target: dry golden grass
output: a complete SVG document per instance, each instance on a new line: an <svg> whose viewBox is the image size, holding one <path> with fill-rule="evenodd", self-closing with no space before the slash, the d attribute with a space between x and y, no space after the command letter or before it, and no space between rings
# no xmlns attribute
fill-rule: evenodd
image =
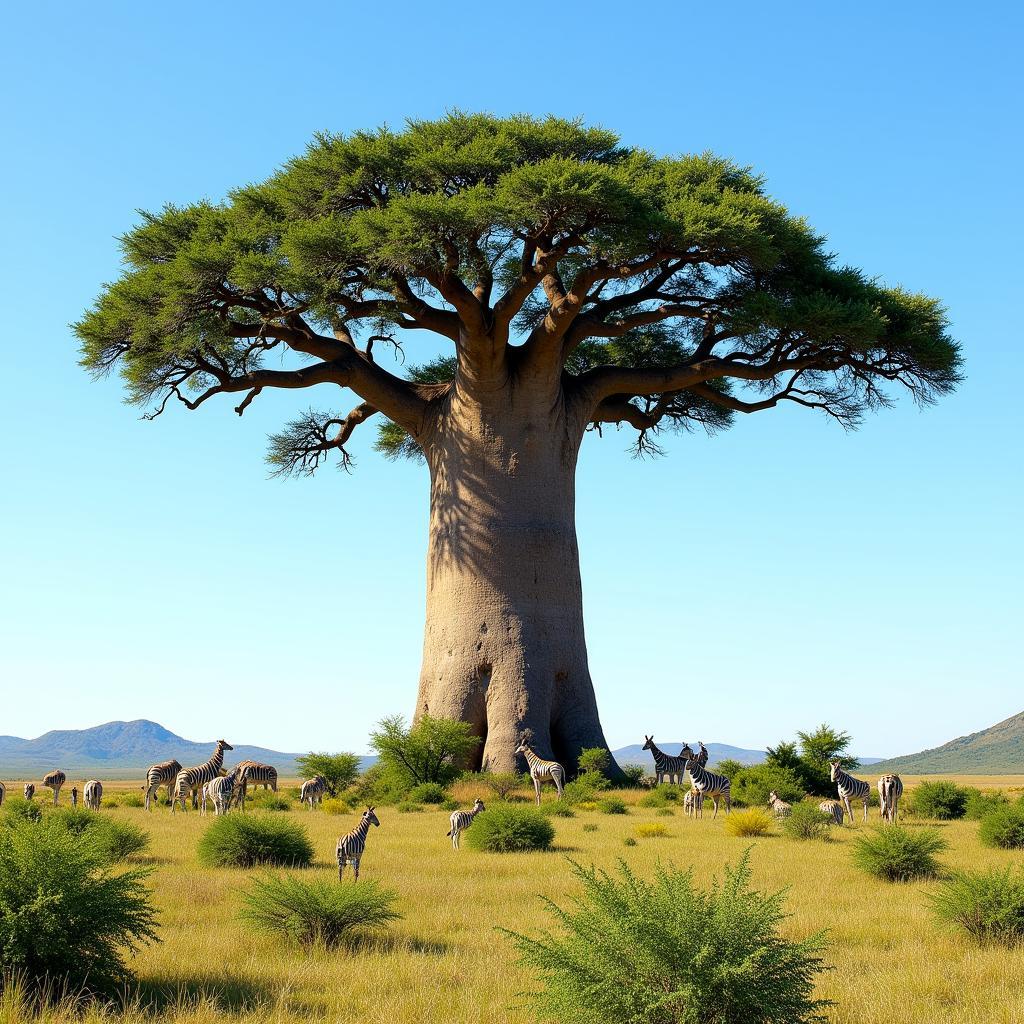
<svg viewBox="0 0 1024 1024"><path fill-rule="evenodd" d="M447 812L430 808L419 814L401 814L389 807L377 808L382 827L371 831L361 873L397 890L403 917L385 939L373 940L353 951L299 951L249 929L238 920L238 891L246 882L248 871L200 868L194 859L197 840L210 819L123 807L101 812L145 825L152 833L153 886L163 942L140 951L132 965L141 983L142 1000L156 1002L150 1015L135 1007L114 1015L111 1024L140 1024L142 1019L177 1022L387 1020L399 1024L529 1021L517 995L532 985L497 926L528 932L548 924L538 894L562 902L574 889L565 857L610 868L623 856L637 872L650 873L658 858L692 866L697 879L706 883L752 842L725 834L722 819L675 820L669 837L627 848L622 841L644 823L658 823L657 810L635 807L639 793L620 793L632 805L626 817L580 812L572 819L555 818L556 850L549 853L497 855L450 849ZM825 927L830 935L827 960L834 969L822 976L819 995L835 1000L834 1024L928 1024L945 1018L1010 1023L1024 1020L1024 958L997 948L979 948L934 923L924 896L934 884L890 885L864 876L851 864L849 842L861 826L844 826L830 843L797 843L775 835L755 840L752 861L756 885L769 890L788 886L789 934L799 938ZM1005 865L1020 855L980 847L974 821L938 825L951 847L940 858L945 867ZM295 807L287 816L307 825L317 850L316 872L334 876L333 850L337 835L355 825L356 815L331 816ZM21 1024L27 1016L10 997L0 1000L0 1024ZM987 783L1009 790L1024 779L1003 777ZM468 788L458 796L467 805L477 794ZM59 1009L44 1020L64 1024ZM114 783L110 795L129 786Z"/></svg>

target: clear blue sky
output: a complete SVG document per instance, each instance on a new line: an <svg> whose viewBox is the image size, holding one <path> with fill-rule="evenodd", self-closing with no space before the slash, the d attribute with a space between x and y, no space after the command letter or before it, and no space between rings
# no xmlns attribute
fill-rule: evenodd
<svg viewBox="0 0 1024 1024"><path fill-rule="evenodd" d="M309 400L267 395L240 420L224 402L142 423L113 380L94 385L78 367L69 325L119 269L115 236L133 224L134 210L211 196L269 173L321 128L341 132L462 108L576 115L618 130L626 142L669 153L713 149L766 173L771 192L826 233L839 256L886 280L942 296L966 350L968 380L957 395L924 412L905 402L851 434L803 409L754 415L723 436L670 439L666 460L631 462L627 434L588 439L579 473L579 529L592 669L612 746L658 736L762 746L826 719L851 731L860 754L905 753L984 726L1024 709L1020 651L1022 548L1021 162L1021 8L995 4L980 17L953 3L606 4L572 0L543 13L526 5L313 4L51 4L46 16L24 3L5 11L5 61L0 65L3 343L0 533L0 732L25 736L117 718L152 717L193 739L220 736L292 750L322 747L364 750L369 726L382 715L413 708L421 640L427 503L426 470L383 462L370 451L370 430L353 444L359 463L351 478L330 470L310 482L268 481L263 437Z"/></svg>

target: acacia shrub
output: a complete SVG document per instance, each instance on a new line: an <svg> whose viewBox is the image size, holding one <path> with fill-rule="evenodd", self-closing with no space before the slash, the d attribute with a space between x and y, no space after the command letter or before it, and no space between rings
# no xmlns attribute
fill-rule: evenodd
<svg viewBox="0 0 1024 1024"><path fill-rule="evenodd" d="M548 817L537 808L513 804L497 804L478 814L472 828L465 833L466 840L470 847L479 851L503 853L549 850L554 838L554 828Z"/></svg>
<svg viewBox="0 0 1024 1024"><path fill-rule="evenodd" d="M805 791L795 770L768 763L764 763L740 769L731 780L731 795L734 802L743 806L763 808L767 803L769 793L774 790L782 800L792 803L802 800L805 795Z"/></svg>
<svg viewBox="0 0 1024 1024"><path fill-rule="evenodd" d="M1024 875L1019 868L1008 866L982 871L957 872L929 897L933 911L941 920L957 926L979 941L1016 945L1024 942Z"/></svg>
<svg viewBox="0 0 1024 1024"><path fill-rule="evenodd" d="M982 819L979 828L979 839L986 845L1006 849L1024 849L1024 803L1017 803L991 812Z"/></svg>
<svg viewBox="0 0 1024 1024"><path fill-rule="evenodd" d="M972 788L968 794L965 807L965 818L973 820L981 820L990 813L1004 808L1009 805L1009 799L1001 790L985 792Z"/></svg>
<svg viewBox="0 0 1024 1024"><path fill-rule="evenodd" d="M869 834L858 836L854 844L853 855L854 863L864 871L877 877L892 882L902 882L935 877L940 870L935 855L948 847L947 841L933 828L909 829L899 825L886 825L876 827Z"/></svg>
<svg viewBox="0 0 1024 1024"><path fill-rule="evenodd" d="M947 780L923 781L910 791L908 803L912 813L916 816L938 820L956 820L965 816L969 792L967 788Z"/></svg>
<svg viewBox="0 0 1024 1024"><path fill-rule="evenodd" d="M803 841L810 840L827 840L834 825L833 819L821 812L816 802L806 800L794 804L791 814L781 819L780 826L784 834L790 838Z"/></svg>
<svg viewBox="0 0 1024 1024"><path fill-rule="evenodd" d="M300 823L277 816L257 814L231 814L217 817L199 840L197 852L200 863L210 867L234 867L247 868L259 865L272 865L292 867L308 867L313 861L314 849L305 827Z"/></svg>

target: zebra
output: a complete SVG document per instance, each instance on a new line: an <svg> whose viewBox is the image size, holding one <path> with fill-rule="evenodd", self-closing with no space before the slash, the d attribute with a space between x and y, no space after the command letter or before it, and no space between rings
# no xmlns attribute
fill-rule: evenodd
<svg viewBox="0 0 1024 1024"><path fill-rule="evenodd" d="M683 805L684 811L687 817L692 817L696 816L698 810L702 810L702 794L697 790L692 788L685 793L683 800Z"/></svg>
<svg viewBox="0 0 1024 1024"><path fill-rule="evenodd" d="M374 807L370 806L363 813L359 824L350 832L340 837L337 842L336 851L339 875L339 881L343 879L343 874L346 864L351 863L354 871L354 880L358 882L360 861L363 854L370 824L379 827L380 823L374 812Z"/></svg>
<svg viewBox="0 0 1024 1024"><path fill-rule="evenodd" d="M195 796L201 789L204 784L220 776L225 751L234 749L225 740L220 739L213 754L209 760L202 765L180 770L177 776L172 801L172 815L175 811L176 804L180 801L183 813L186 811L186 797L190 791L194 794L194 804L195 808Z"/></svg>
<svg viewBox="0 0 1024 1024"><path fill-rule="evenodd" d="M24 785L24 798L29 801L33 800L35 793L35 784L30 782Z"/></svg>
<svg viewBox="0 0 1024 1024"><path fill-rule="evenodd" d="M83 801L85 807L94 810L99 810L100 808L103 791L103 787L101 782L97 780L90 780L85 783L83 791Z"/></svg>
<svg viewBox="0 0 1024 1024"><path fill-rule="evenodd" d="M877 785L880 799L880 809L883 820L891 824L895 824L897 819L898 804L903 792L903 784L899 775L893 774L886 774L879 778Z"/></svg>
<svg viewBox="0 0 1024 1024"><path fill-rule="evenodd" d="M556 788L558 800L562 798L565 776L565 769L558 761L541 759L524 741L516 749L516 753L522 753L526 758L529 768L529 772L535 788L537 806L541 805L541 782L546 779L551 779Z"/></svg>
<svg viewBox="0 0 1024 1024"><path fill-rule="evenodd" d="M768 807L776 817L788 817L792 812L792 805L779 797L776 791L772 790L769 794L768 799Z"/></svg>
<svg viewBox="0 0 1024 1024"><path fill-rule="evenodd" d="M703 798L709 795L712 799L714 806L714 817L717 817L719 802L720 798L724 799L726 814L731 811L731 782L726 776L708 771L701 766L691 751L685 760L684 768L690 772L692 786L699 794L698 804L696 808L697 816L702 817L703 805Z"/></svg>
<svg viewBox="0 0 1024 1024"><path fill-rule="evenodd" d="M819 803L818 807L819 811L834 821L834 823L841 826L844 820L844 807L841 801L837 800L826 800Z"/></svg>
<svg viewBox="0 0 1024 1024"><path fill-rule="evenodd" d="M478 797L470 811L456 810L450 816L451 829L446 835L451 837L453 848L458 850L460 833L470 827L476 815L484 811L485 807L483 803Z"/></svg>
<svg viewBox="0 0 1024 1024"><path fill-rule="evenodd" d="M697 753L695 758L702 768L707 766L709 756L709 752L702 741L698 741L699 750Z"/></svg>
<svg viewBox="0 0 1024 1024"><path fill-rule="evenodd" d="M852 825L854 818L850 802L851 798L863 801L863 820L868 821L868 807L871 787L867 782L857 779L842 769L841 764L838 760L830 760L830 775L831 781L837 784L839 797L843 801Z"/></svg>
<svg viewBox="0 0 1024 1024"><path fill-rule="evenodd" d="M322 802L324 792L327 790L327 782L324 776L318 774L312 778L303 782L300 791L300 803L307 804L311 811L315 805Z"/></svg>
<svg viewBox="0 0 1024 1024"><path fill-rule="evenodd" d="M213 801L215 815L221 816L228 813L231 805L233 792L241 783L243 776L236 766L234 771L226 776L216 776L202 787L202 812L205 813L207 800Z"/></svg>
<svg viewBox="0 0 1024 1024"><path fill-rule="evenodd" d="M271 765L251 760L244 760L235 765L235 770L240 772L239 779L240 784L235 787L234 797L235 803L244 810L248 783L253 783L254 787L259 784L263 785L264 790L269 789L276 794L278 777L277 769Z"/></svg>
<svg viewBox="0 0 1024 1024"><path fill-rule="evenodd" d="M145 807L147 811L151 810L151 799L156 796L159 786L163 785L167 787L168 797L173 798L174 787L178 774L182 769L181 765L175 758L150 766L147 771L147 781L145 787Z"/></svg>
<svg viewBox="0 0 1024 1024"><path fill-rule="evenodd" d="M43 786L50 788L53 792L53 803L55 807L58 803L60 790L66 781L66 774L58 769L47 774L42 781Z"/></svg>
<svg viewBox="0 0 1024 1024"><path fill-rule="evenodd" d="M77 786L72 788L71 793L71 802L72 808L76 808L78 801L78 790Z"/></svg>
<svg viewBox="0 0 1024 1024"><path fill-rule="evenodd" d="M6 788L4 784L0 781L0 807L2 807L6 794Z"/></svg>
<svg viewBox="0 0 1024 1024"><path fill-rule="evenodd" d="M685 770L685 757L669 755L659 749L653 741L653 736L645 736L645 743L641 749L651 751L655 765L655 785L663 784L666 775L668 775L670 784L682 782Z"/></svg>

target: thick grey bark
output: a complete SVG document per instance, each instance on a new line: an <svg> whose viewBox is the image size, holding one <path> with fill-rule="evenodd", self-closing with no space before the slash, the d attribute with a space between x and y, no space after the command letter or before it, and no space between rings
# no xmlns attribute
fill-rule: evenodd
<svg viewBox="0 0 1024 1024"><path fill-rule="evenodd" d="M427 577L427 606L423 659L416 713L467 720L482 739L475 766L499 772L523 769L514 749L525 739L541 756L557 758L573 771L582 748L607 746L599 719L587 660L575 519L575 471L583 424L568 410L564 399L546 389L518 389L507 384L490 391L478 388L475 395L457 387L438 406L423 441L432 480Z"/></svg>

